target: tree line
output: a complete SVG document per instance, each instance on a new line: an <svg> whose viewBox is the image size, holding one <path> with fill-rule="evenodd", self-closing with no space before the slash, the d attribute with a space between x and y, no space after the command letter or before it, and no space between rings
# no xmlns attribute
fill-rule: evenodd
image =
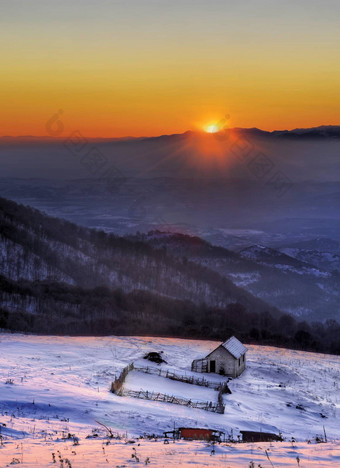
<svg viewBox="0 0 340 468"><path fill-rule="evenodd" d="M16 298L16 308L9 310L4 307L0 308L0 328L8 331L46 334L71 335L135 335L168 336L223 341L233 334L245 342L327 353L340 354L340 326L335 320L329 320L324 323L316 322L310 324L298 321L288 314L274 315L268 311L255 312L236 302L220 308L203 304L197 305L190 301L169 298L146 291L136 290L127 294L120 289L114 290L103 287L89 289L58 283L24 281L19 283L0 277L1 294L8 294Z"/></svg>

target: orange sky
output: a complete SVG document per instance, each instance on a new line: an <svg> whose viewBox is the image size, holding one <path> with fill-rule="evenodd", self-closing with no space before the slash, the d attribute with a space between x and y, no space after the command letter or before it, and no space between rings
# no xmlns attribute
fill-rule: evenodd
<svg viewBox="0 0 340 468"><path fill-rule="evenodd" d="M258 127L269 130L340 123L340 27L340 2L333 0L309 0L277 2L266 0L222 1L166 1L160 2L139 0L123 1L72 1L47 2L43 0L19 1L4 1L0 2L0 40L1 48L0 89L0 135L46 135L45 122L61 108L65 132L77 130L90 137L136 136L183 132L189 129L196 129L230 114L229 126Z"/></svg>

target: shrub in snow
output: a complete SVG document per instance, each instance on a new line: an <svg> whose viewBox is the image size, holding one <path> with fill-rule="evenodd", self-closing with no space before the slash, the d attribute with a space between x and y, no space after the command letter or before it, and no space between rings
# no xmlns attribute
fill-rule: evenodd
<svg viewBox="0 0 340 468"><path fill-rule="evenodd" d="M152 362L154 362L158 364L165 363L167 362L162 358L162 357L160 353L156 352L148 352L144 357L144 359L146 359Z"/></svg>

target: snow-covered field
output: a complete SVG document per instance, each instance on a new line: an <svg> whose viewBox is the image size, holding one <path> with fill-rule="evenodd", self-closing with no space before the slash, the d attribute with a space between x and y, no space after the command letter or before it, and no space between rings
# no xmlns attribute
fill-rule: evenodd
<svg viewBox="0 0 340 468"><path fill-rule="evenodd" d="M73 467L129 466L133 464L144 464L149 457L151 466L204 466L249 467L251 461L264 467L277 466L283 467L300 466L334 467L340 464L340 427L339 420L340 390L340 357L256 346L248 346L248 368L242 375L229 384L233 394L224 396L225 411L223 415L177 405L116 396L108 392L111 382L127 364L134 362L138 366L158 366L142 359L148 351L162 351L167 364L161 366L182 375L191 375L190 366L192 360L203 356L216 347L216 342L159 338L121 337L53 337L0 334L0 419L2 439L0 446L0 468L9 465L13 460L27 467L63 466L69 468L66 457ZM212 447L205 442L187 441L165 444L163 440L137 440L143 433L161 435L164 431L173 429L174 425L192 427L208 427L221 430L236 438L240 430L259 430L284 434L285 443L221 444L215 447L215 453L211 453ZM160 392L188 399L217 402L217 392L210 388L198 387L157 376L134 371L127 376L125 388ZM105 431L98 421L110 427L122 438L106 440ZM329 443L315 444L315 437L324 438L324 429ZM222 379L218 376L203 374L205 378L218 382ZM67 436L72 433L80 440L77 445ZM95 432L99 437L85 438ZM136 440L134 444L127 442L132 439Z"/></svg>

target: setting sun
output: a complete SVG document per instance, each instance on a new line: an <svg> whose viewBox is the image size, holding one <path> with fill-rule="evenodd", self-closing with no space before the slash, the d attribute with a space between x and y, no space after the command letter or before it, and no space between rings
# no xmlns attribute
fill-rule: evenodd
<svg viewBox="0 0 340 468"><path fill-rule="evenodd" d="M219 125L217 124L210 124L205 127L205 131L208 133L217 133L220 129Z"/></svg>

